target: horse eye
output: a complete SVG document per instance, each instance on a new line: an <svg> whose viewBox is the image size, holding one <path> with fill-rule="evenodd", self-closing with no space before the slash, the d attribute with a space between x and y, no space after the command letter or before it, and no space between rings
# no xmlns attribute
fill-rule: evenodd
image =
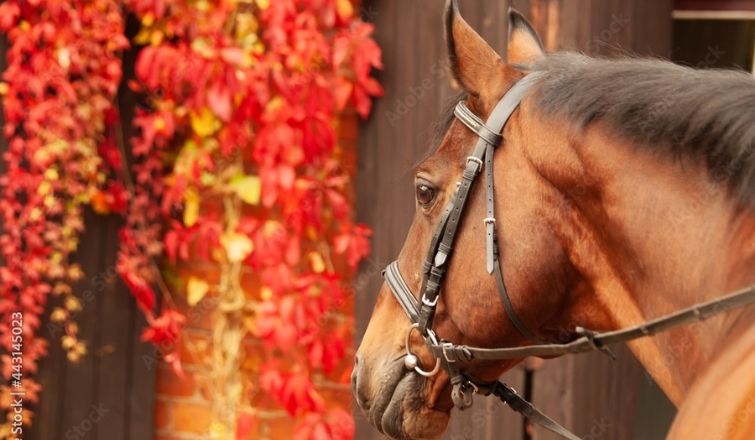
<svg viewBox="0 0 755 440"><path fill-rule="evenodd" d="M421 183L416 186L416 198L419 204L425 207L429 206L435 198L436 194L436 190L430 186L423 183Z"/></svg>

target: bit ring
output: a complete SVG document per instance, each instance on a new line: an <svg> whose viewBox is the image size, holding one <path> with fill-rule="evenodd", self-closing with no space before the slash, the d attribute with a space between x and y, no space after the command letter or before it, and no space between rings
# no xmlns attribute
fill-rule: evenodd
<svg viewBox="0 0 755 440"><path fill-rule="evenodd" d="M405 347L406 355L404 359L404 364L407 369L413 370L418 374L425 377L431 377L435 375L439 372L441 364L441 360L436 357L436 364L432 370L428 371L421 369L418 364L419 362L417 356L412 353L410 349L410 338L412 331L419 328L419 323L415 323L410 326L405 339Z"/></svg>

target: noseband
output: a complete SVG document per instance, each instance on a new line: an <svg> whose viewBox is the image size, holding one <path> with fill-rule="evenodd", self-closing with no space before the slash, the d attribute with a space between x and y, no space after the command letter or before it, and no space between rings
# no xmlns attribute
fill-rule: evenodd
<svg viewBox="0 0 755 440"><path fill-rule="evenodd" d="M529 356L552 356L598 350L608 353L607 345L651 335L675 326L698 320L755 302L755 285L712 301L703 303L639 325L611 332L597 333L578 327L575 332L582 336L566 344L541 343L537 337L516 314L504 282L495 227L493 161L494 150L503 142L503 129L531 86L536 82L539 76L538 72L528 74L511 87L496 105L485 122L468 109L463 100L456 104L454 116L479 137L474 148L467 158L462 177L441 216L422 266L423 281L419 301L414 295L401 275L397 261L390 263L384 271L384 280L412 323L406 335L404 365L423 377L432 377L443 368L449 375L452 386L452 399L456 407L463 410L471 406L473 394L494 395L535 423L568 439L575 440L579 438L542 413L503 382L482 382L462 372L458 364L476 359L489 360L520 359ZM528 340L539 344L530 346L491 349L457 345L439 338L432 328L442 283L452 254L454 241L472 185L483 168L485 172L486 200L486 217L482 220L485 228L486 272L495 277L496 285L507 316L516 329ZM414 330L419 332L436 361L432 371L420 368L417 356L411 352L410 339Z"/></svg>

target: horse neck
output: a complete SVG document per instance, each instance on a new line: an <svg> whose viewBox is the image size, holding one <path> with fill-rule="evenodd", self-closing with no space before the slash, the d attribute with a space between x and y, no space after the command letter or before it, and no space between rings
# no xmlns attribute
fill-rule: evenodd
<svg viewBox="0 0 755 440"><path fill-rule="evenodd" d="M755 274L750 270L755 264L755 215L750 211L737 209L723 185L709 183L704 165L684 164L660 158L648 149L617 140L607 129L599 126L577 132L558 123L537 122L522 131L536 169L561 195L564 202L553 208L551 225L556 228L572 264L581 275L581 282L568 302L561 325L577 323L599 329L612 329L630 326L724 294L755 282ZM644 338L631 343L629 347L673 402L679 402L700 372L713 358L723 337L736 320L739 312L735 311L698 324L678 328L652 338ZM562 139L581 139L567 143Z"/></svg>

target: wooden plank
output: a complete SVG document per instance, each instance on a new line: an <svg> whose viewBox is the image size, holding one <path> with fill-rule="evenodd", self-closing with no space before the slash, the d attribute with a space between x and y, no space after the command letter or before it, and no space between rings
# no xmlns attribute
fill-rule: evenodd
<svg viewBox="0 0 755 440"><path fill-rule="evenodd" d="M108 411L106 419L96 425L96 438L107 438L111 440L127 440L128 422L126 415L128 411L128 396L130 389L127 378L128 369L125 369L123 363L129 359L127 350L132 342L132 337L129 327L129 319L112 319L112 317L123 314L127 311L131 299L127 291L116 288L117 276L115 265L118 242L107 237L116 237L120 222L113 216L101 220L103 224L103 254L100 268L93 281L91 289L94 295L98 298L100 330L97 345L92 347L92 355L97 361L98 366L97 403ZM128 313L125 318L131 318Z"/></svg>
<svg viewBox="0 0 755 440"><path fill-rule="evenodd" d="M120 309L126 323L125 332L127 338L122 349L117 352L123 354L122 374L124 381L125 392L123 396L124 408L124 438L151 440L154 436L154 394L156 379L156 370L153 363L144 361L155 356L154 346L141 342L141 332L146 326L145 318L122 280L118 276L113 287L113 295L120 299L113 306ZM135 77L134 70L137 50L133 49L123 53L123 65L124 79L121 83L118 95L123 141L127 142L137 133L132 123L138 101L137 95L127 86L128 80ZM126 35L131 40L138 32L141 26L138 20L130 14L126 23ZM131 157L125 158L130 161Z"/></svg>
<svg viewBox="0 0 755 440"><path fill-rule="evenodd" d="M755 3L751 0L675 0L673 4L674 10L709 11L755 11Z"/></svg>
<svg viewBox="0 0 755 440"><path fill-rule="evenodd" d="M90 353L78 361L67 366L65 382L61 395L57 396L63 409L59 436L65 436L67 432L72 432L81 426L88 418L91 408L95 401L96 388L97 384L95 359ZM79 296L90 287L93 275L97 272L102 253L100 242L102 234L95 214L86 208L84 216L86 231L81 235L78 248L74 257L75 261L79 263L86 276L73 286L74 292ZM96 303L93 301L85 306L76 318L79 328L79 338L86 342L89 348L96 342L98 318Z"/></svg>
<svg viewBox="0 0 755 440"><path fill-rule="evenodd" d="M395 127L399 126L408 109L404 108L405 103L399 99L397 92L402 79L396 66L399 62L400 38L406 36L397 34L399 15L402 9L397 2L382 2L375 0L364 1L364 6L370 13L369 17L376 26L375 38L382 48L385 68L376 75L386 91L386 96L375 102L373 112L369 120L360 127L359 152L357 157L356 214L358 220L369 224L374 228L372 253L369 259L363 263L356 280L355 314L356 318L355 341L360 341L369 321L377 292L382 282L380 271L395 254L399 241L395 236L398 228L393 223L397 216L389 216L379 207L390 206L400 206L401 199L393 199L401 193L397 191L377 192L374 188L396 188L396 176L400 167L398 160L395 167L387 167L380 159L382 155L389 157L401 157L401 148ZM378 431L369 424L355 403L355 411L356 437L368 440L382 438ZM408 39L404 44L409 45ZM410 144L403 147L410 148Z"/></svg>
<svg viewBox="0 0 755 440"><path fill-rule="evenodd" d="M633 30L633 39L627 42L633 53L643 56L659 56L667 59L671 56L673 35L673 21L672 16L673 4L672 0L642 0L634 3L634 13L628 27Z"/></svg>
<svg viewBox="0 0 755 440"><path fill-rule="evenodd" d="M707 21L683 21L675 22L673 31L674 39L673 61L700 68L739 68L747 71L751 68L753 60L753 40L755 40L755 25L747 22L730 22L706 20Z"/></svg>
<svg viewBox="0 0 755 440"><path fill-rule="evenodd" d="M141 342L140 336L147 323L133 300L129 302L128 315L131 331L130 348L123 367L128 378L127 387L129 391L127 405L128 410L125 415L127 432L124 438L150 440L154 437L154 393L156 381L156 368L144 360L154 355L155 351L151 345ZM119 279L119 293L128 295L126 288Z"/></svg>
<svg viewBox="0 0 755 440"><path fill-rule="evenodd" d="M671 16L676 20L719 20L732 21L737 20L741 21L750 20L755 20L755 11L733 11L726 10L722 11L708 10L674 10Z"/></svg>
<svg viewBox="0 0 755 440"><path fill-rule="evenodd" d="M625 347L617 347L617 361L613 361L602 353L593 353L566 357L548 361L535 374L533 401L541 410L582 438L607 438L619 440L633 440L636 422L637 394L635 390L643 376L641 367ZM532 439L538 440L555 440L561 438L536 426Z"/></svg>

